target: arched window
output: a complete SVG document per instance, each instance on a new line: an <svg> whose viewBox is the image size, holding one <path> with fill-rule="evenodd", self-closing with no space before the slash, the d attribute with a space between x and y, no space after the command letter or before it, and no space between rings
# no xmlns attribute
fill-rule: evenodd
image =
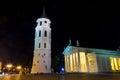
<svg viewBox="0 0 120 80"><path fill-rule="evenodd" d="M39 47L40 49L41 45L39 42Z"/></svg>
<svg viewBox="0 0 120 80"><path fill-rule="evenodd" d="M39 61L36 62L39 63Z"/></svg>
<svg viewBox="0 0 120 80"><path fill-rule="evenodd" d="M45 65L45 69L47 70L47 65Z"/></svg>
<svg viewBox="0 0 120 80"><path fill-rule="evenodd" d="M42 20L40 23L40 27L42 24Z"/></svg>
<svg viewBox="0 0 120 80"><path fill-rule="evenodd" d="M39 37L41 37L41 29L39 32Z"/></svg>
<svg viewBox="0 0 120 80"><path fill-rule="evenodd" d="M47 31L45 31L44 36L47 37Z"/></svg>
<svg viewBox="0 0 120 80"><path fill-rule="evenodd" d="M46 48L46 43L44 43L44 48Z"/></svg>
<svg viewBox="0 0 120 80"><path fill-rule="evenodd" d="M45 60L42 62L45 63Z"/></svg>
<svg viewBox="0 0 120 80"><path fill-rule="evenodd" d="M46 55L44 52L44 57Z"/></svg>

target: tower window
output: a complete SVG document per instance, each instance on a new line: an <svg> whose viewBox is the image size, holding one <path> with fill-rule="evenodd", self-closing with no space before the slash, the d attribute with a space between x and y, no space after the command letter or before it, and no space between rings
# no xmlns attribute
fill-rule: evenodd
<svg viewBox="0 0 120 80"><path fill-rule="evenodd" d="M44 36L47 37L47 31L45 31Z"/></svg>
<svg viewBox="0 0 120 80"><path fill-rule="evenodd" d="M45 52L44 55L45 57Z"/></svg>
<svg viewBox="0 0 120 80"><path fill-rule="evenodd" d="M39 42L39 47L40 49L41 45Z"/></svg>
<svg viewBox="0 0 120 80"><path fill-rule="evenodd" d="M47 21L44 22L47 23Z"/></svg>
<svg viewBox="0 0 120 80"><path fill-rule="evenodd" d="M39 63L39 61L36 62Z"/></svg>
<svg viewBox="0 0 120 80"><path fill-rule="evenodd" d="M47 65L46 64L45 69L47 69Z"/></svg>
<svg viewBox="0 0 120 80"><path fill-rule="evenodd" d="M42 20L40 23L40 27L42 24Z"/></svg>
<svg viewBox="0 0 120 80"><path fill-rule="evenodd" d="M46 48L46 43L44 43L44 48Z"/></svg>
<svg viewBox="0 0 120 80"><path fill-rule="evenodd" d="M39 31L39 37L41 37L41 31Z"/></svg>
<svg viewBox="0 0 120 80"><path fill-rule="evenodd" d="M45 60L42 62L45 63Z"/></svg>

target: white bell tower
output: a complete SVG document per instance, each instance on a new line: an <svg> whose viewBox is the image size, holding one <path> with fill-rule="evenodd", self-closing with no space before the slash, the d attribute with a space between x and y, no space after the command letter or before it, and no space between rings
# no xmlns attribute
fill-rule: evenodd
<svg viewBox="0 0 120 80"><path fill-rule="evenodd" d="M43 13L40 19L39 17L36 22L37 22L37 25L35 29L35 36L34 51L33 62L32 66L31 73L51 73L51 31L50 24L51 22L47 17L45 13L45 11L43 8Z"/></svg>

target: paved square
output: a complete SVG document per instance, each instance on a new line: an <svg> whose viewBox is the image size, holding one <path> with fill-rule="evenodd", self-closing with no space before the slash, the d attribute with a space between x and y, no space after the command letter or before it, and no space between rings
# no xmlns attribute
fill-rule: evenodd
<svg viewBox="0 0 120 80"><path fill-rule="evenodd" d="M120 73L93 73L95 74L91 73L68 73L66 74L46 74L32 75L33 74L27 75L12 75L0 76L0 80L120 80Z"/></svg>

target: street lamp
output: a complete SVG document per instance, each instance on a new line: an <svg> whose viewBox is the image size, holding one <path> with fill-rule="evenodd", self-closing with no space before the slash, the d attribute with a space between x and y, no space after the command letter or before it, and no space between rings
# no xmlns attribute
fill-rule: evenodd
<svg viewBox="0 0 120 80"><path fill-rule="evenodd" d="M8 68L8 72L10 72L10 69L14 66L11 64L7 64L6 67Z"/></svg>
<svg viewBox="0 0 120 80"><path fill-rule="evenodd" d="M10 67L11 69L13 65L11 64L7 64L6 67L10 69Z"/></svg>
<svg viewBox="0 0 120 80"><path fill-rule="evenodd" d="M19 70L23 67L20 66L15 67Z"/></svg>
<svg viewBox="0 0 120 80"><path fill-rule="evenodd" d="M19 74L23 73L22 72L22 69L21 71L22 67L20 65L15 68L18 70Z"/></svg>

